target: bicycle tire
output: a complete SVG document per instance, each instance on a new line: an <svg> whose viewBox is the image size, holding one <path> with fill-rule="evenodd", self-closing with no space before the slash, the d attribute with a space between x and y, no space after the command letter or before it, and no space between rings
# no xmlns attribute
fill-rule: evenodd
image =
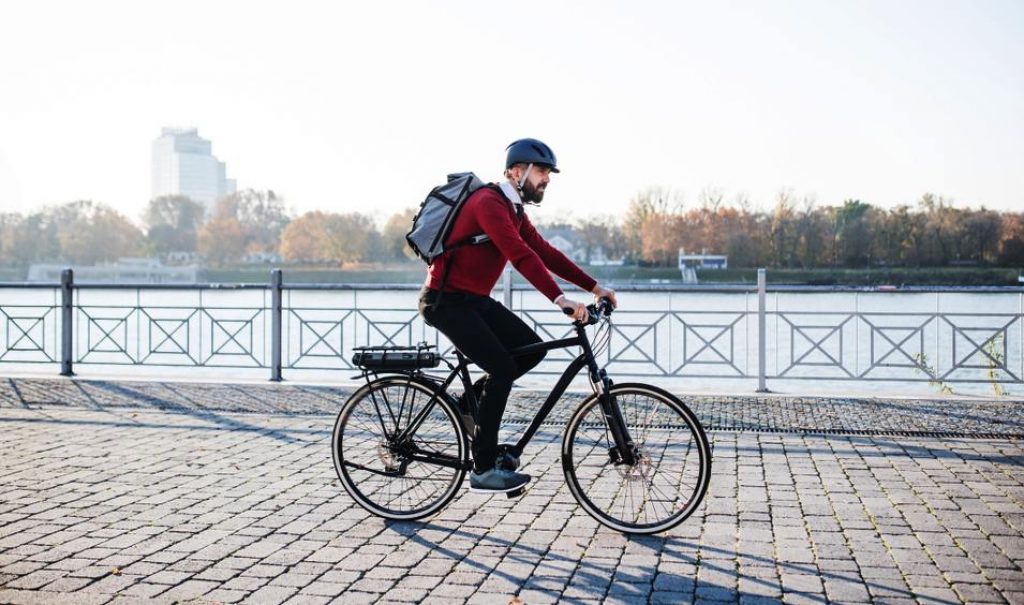
<svg viewBox="0 0 1024 605"><path fill-rule="evenodd" d="M565 430L562 447L562 464L567 483L573 496L588 513L605 526L628 534L653 534L666 531L680 524L698 508L708 488L711 471L711 445L696 415L678 398L654 386L638 383L623 384L610 388L641 458L636 465L616 463L614 443L597 395L591 396L577 408Z"/></svg>
<svg viewBox="0 0 1024 605"><path fill-rule="evenodd" d="M332 436L332 454L336 472L343 486L356 503L375 515L394 520L415 520L435 514L456 496L466 474L466 470L410 459L402 453L412 447L426 447L465 462L469 459L468 441L459 421L454 404L446 393L436 401L425 421L410 439L398 445L393 437L430 401L438 385L423 379L404 376L387 376L373 380L356 391L344 404L338 414Z"/></svg>

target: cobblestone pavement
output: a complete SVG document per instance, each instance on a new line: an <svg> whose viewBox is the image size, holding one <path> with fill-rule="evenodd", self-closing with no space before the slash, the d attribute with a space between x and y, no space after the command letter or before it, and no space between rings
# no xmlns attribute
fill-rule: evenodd
<svg viewBox="0 0 1024 605"><path fill-rule="evenodd" d="M962 398L908 399L771 396L718 396L701 395L683 397L708 429L861 433L872 434L984 436L1024 437L1024 400ZM280 384L210 384L192 383L0 378L0 407L39 408L80 407L99 409L110 406L188 412L237 412L307 414L335 414L352 391L352 387L327 387ZM510 422L528 422L544 400L546 393L515 390L504 417ZM565 421L585 394L567 393L548 419L553 422Z"/></svg>
<svg viewBox="0 0 1024 605"><path fill-rule="evenodd" d="M558 460L558 422L544 427L524 455L525 470L536 477L531 489L517 500L464 492L437 516L420 523L384 522L354 505L335 478L328 447L333 416L346 390L290 386L215 385L3 379L0 395L0 603L250 602L255 603L465 602L482 603L618 602L631 603L742 602L1024 603L1024 446L1020 403L1006 402L701 397L690 401L713 429L714 465L711 488L701 508L682 525L662 536L627 537L599 526L577 506L566 488ZM516 393L513 416L536 404L537 394Z"/></svg>

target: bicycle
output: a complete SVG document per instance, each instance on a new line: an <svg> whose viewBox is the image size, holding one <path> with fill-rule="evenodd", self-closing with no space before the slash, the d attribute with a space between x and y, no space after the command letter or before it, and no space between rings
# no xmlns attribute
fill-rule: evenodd
<svg viewBox="0 0 1024 605"><path fill-rule="evenodd" d="M588 307L588 320L572 322L576 336L529 345L512 351L517 355L575 347L580 348L517 443L499 445L499 461L514 470L523 451L574 378L585 366L594 392L575 409L565 427L561 447L562 468L571 493L585 511L607 527L629 534L654 534L673 528L695 512L707 491L711 469L711 447L697 416L679 399L661 388L641 383L615 384L595 359L610 344L612 305L604 299ZM366 383L342 405L332 435L332 453L336 471L345 489L359 505L375 515L394 520L416 520L437 513L455 497L472 465L470 450L477 399L468 368L470 363L457 349L455 365L425 343L412 347L358 347L353 359ZM458 377L464 389L462 398L456 399L447 390ZM443 363L450 369L446 377L424 372ZM586 328L597 324L592 346Z"/></svg>

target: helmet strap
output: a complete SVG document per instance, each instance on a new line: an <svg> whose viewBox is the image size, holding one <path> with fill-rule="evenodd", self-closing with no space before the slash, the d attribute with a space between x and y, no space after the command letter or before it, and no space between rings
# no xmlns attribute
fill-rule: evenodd
<svg viewBox="0 0 1024 605"><path fill-rule="evenodd" d="M519 181L517 185L518 192L521 194L524 186L529 176L533 166L533 163L529 163L527 167Z"/></svg>

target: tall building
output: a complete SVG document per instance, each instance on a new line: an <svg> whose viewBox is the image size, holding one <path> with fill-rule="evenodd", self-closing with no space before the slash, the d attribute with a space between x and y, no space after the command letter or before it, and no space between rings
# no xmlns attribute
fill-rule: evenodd
<svg viewBox="0 0 1024 605"><path fill-rule="evenodd" d="M225 164L212 155L211 142L199 136L197 129L163 128L161 136L152 143L152 198L169 195L183 195L206 205L208 217L212 212L216 201L223 196L236 192L236 180L226 178Z"/></svg>

